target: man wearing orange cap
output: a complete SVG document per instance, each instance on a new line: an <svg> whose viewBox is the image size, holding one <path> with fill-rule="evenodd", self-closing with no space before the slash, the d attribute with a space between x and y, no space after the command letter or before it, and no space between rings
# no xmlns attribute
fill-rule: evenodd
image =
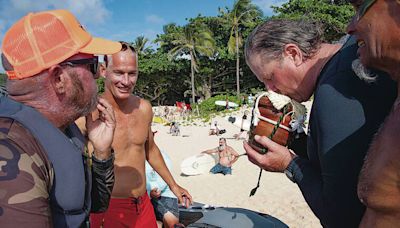
<svg viewBox="0 0 400 228"><path fill-rule="evenodd" d="M151 104L147 101L137 96L132 95L133 90L138 78L138 63L137 54L134 48L127 43L122 42L122 50L114 55L105 55L105 65L101 66L100 73L105 79L105 93L101 96L111 104L115 112L115 117L117 124L113 141L112 146L115 150L115 185L113 190L109 208L105 213L92 213L90 219L92 227L147 227L145 228L157 227L156 220L153 208L146 190L146 184L145 163L146 159L167 184L178 200L182 204L186 206L191 202L191 197L187 190L177 184L169 171L155 142L151 126L153 114ZM188 199L185 205L184 199Z"/></svg>
<svg viewBox="0 0 400 228"><path fill-rule="evenodd" d="M90 211L103 211L107 208L114 181L113 164L113 157L111 145L116 124L112 106L103 99L97 100L96 75L98 59L93 55L117 53L121 48L120 43L96 38L87 33L71 13L65 10L55 10L28 14L13 25L7 32L2 43L2 61L9 79L7 83L8 97L0 97L0 227L80 227L88 226L88 215ZM85 140L74 122L79 116L86 116L89 139L95 148L91 159L85 156ZM90 114L96 108L101 115L94 120Z"/></svg>
<svg viewBox="0 0 400 228"><path fill-rule="evenodd" d="M400 121L400 95L399 92L394 103L391 111L372 142L359 177L358 188L358 196L361 202L365 204L367 208L361 222L360 227L397 227L400 223L400 177L399 173L400 167L400 145L399 141ZM347 32L355 36L358 44L358 52L361 63L367 67L383 70L389 74L393 80L397 81L397 89L400 90L400 42L399 38L400 34L400 1L390 0L348 0L355 6L356 14L347 29Z"/></svg>

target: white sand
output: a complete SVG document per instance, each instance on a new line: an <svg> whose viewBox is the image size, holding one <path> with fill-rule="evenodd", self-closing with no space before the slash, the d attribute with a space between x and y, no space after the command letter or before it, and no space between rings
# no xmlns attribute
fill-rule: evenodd
<svg viewBox="0 0 400 228"><path fill-rule="evenodd" d="M297 185L293 183L282 173L271 173L263 171L263 175L261 181L261 185L254 197L249 197L249 193L256 185L259 172L259 168L247 160L247 156L242 156L233 166L233 175L224 176L221 174L205 174L197 176L181 176L180 163L187 157L197 154L206 149L215 148L218 144L218 136L208 136L209 124L203 124L199 126L181 126L181 136L173 136L167 133L169 131L169 127L158 124L154 124L152 128L158 131L155 137L157 145L169 155L173 163L172 173L176 181L183 187L189 190L195 201L210 205L221 206L239 207L257 211L271 215L279 219L290 227L322 227L306 203ZM216 119L222 128L228 131L221 136L227 138L227 143L231 146L240 154L245 153L242 145L242 141L232 139L233 134L238 133L240 129L227 121L222 117L217 117ZM188 135L188 137L182 137L182 135Z"/></svg>

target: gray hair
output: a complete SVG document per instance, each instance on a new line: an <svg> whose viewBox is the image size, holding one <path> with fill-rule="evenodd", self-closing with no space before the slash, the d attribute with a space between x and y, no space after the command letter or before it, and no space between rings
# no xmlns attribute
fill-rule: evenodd
<svg viewBox="0 0 400 228"><path fill-rule="evenodd" d="M262 54L267 57L276 59L280 57L283 51L285 45L290 43L298 46L302 52L306 59L312 57L319 49L322 42L322 36L323 32L322 27L319 23L313 21L305 20L274 19L273 19L271 19L256 27L251 33L247 39L245 46L245 58L247 63L249 58L253 54Z"/></svg>
<svg viewBox="0 0 400 228"><path fill-rule="evenodd" d="M122 47L120 51L123 52L127 51L131 51L134 55L135 54L137 53L135 49L132 45L127 42L123 41L118 41L120 42ZM112 66L112 55L105 55L104 58L104 62L106 67L110 66L111 64Z"/></svg>
<svg viewBox="0 0 400 228"><path fill-rule="evenodd" d="M352 61L352 69L355 74L362 80L368 83L372 83L376 81L377 79L377 74L374 72L373 72L364 66L359 58L356 59Z"/></svg>
<svg viewBox="0 0 400 228"><path fill-rule="evenodd" d="M50 86L47 81L47 77L45 72L40 72L34 76L25 78L24 79L14 80L7 80L6 86L6 90L10 96L11 95L15 96L18 95L24 95L33 93L40 94L44 88L46 88ZM1 54L1 58L3 67L5 71L11 71L15 69L13 67L4 54ZM47 94L43 94L43 97L46 98Z"/></svg>

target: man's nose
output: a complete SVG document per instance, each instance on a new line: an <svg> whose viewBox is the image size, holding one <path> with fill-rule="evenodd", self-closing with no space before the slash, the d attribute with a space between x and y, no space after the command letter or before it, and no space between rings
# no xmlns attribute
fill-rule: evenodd
<svg viewBox="0 0 400 228"><path fill-rule="evenodd" d="M129 83L129 78L128 73L124 73L122 77L122 82L125 84Z"/></svg>

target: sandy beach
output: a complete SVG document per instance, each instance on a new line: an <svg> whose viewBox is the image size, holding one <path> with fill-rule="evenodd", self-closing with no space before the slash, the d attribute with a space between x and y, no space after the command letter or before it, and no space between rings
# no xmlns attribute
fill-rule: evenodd
<svg viewBox="0 0 400 228"><path fill-rule="evenodd" d="M173 136L168 133L170 127L159 124L153 124L152 129L158 131L155 137L156 142L160 149L166 152L170 157L173 163L173 168L171 171L176 181L182 186L189 190L193 197L194 201L216 206L240 207L257 211L271 215L279 219L290 227L321 227L319 222L306 203L297 185L293 183L283 173L277 173L263 172L260 186L255 196L249 198L249 193L256 185L259 172L259 168L248 161L247 156L241 156L237 162L233 165L232 175L223 176L222 174L206 174L195 176L189 176L181 175L180 164L184 159L192 155L195 155L205 150L217 147L219 136L208 136L209 124L207 123L197 122L196 125L184 126L181 123L181 136ZM244 154L243 142L232 137L241 130L220 116L213 119L217 121L222 128L228 131L221 136L227 138L227 144L231 146L240 154ZM240 111L235 114L239 115Z"/></svg>

